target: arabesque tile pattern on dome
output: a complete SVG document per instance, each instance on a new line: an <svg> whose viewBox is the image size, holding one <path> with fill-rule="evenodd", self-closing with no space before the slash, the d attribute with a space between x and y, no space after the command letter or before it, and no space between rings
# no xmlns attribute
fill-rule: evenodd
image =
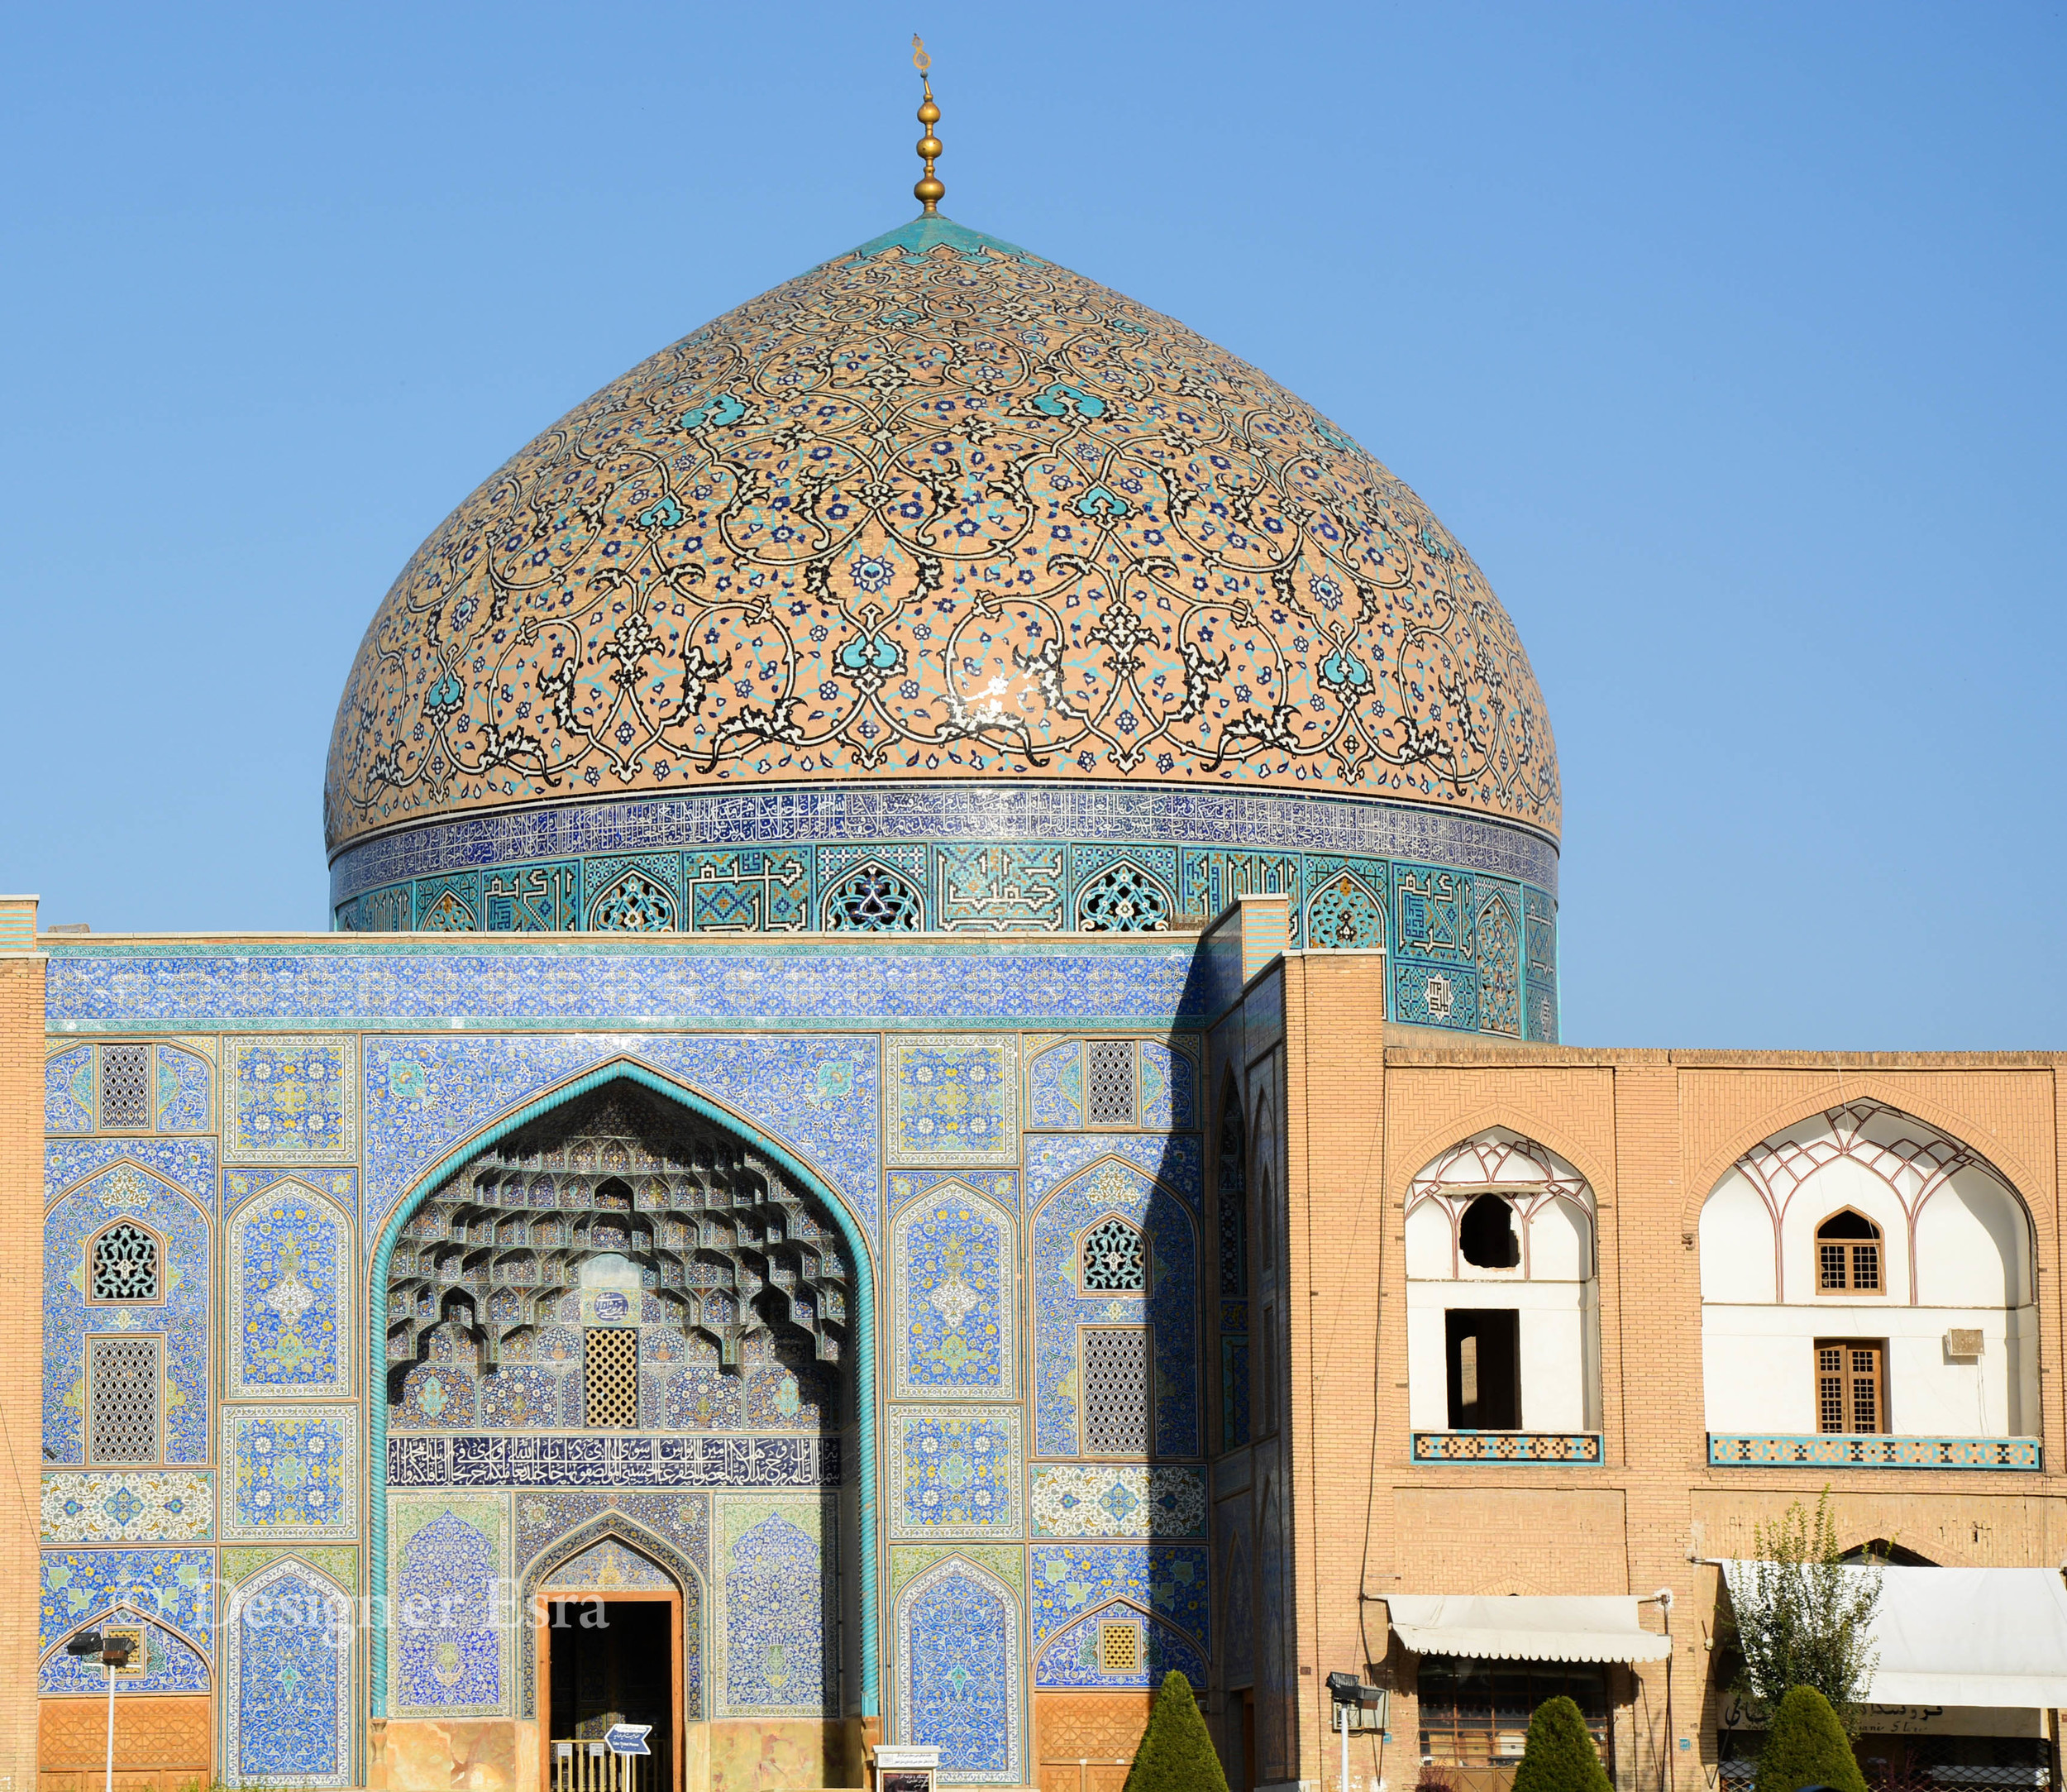
<svg viewBox="0 0 2067 1792"><path fill-rule="evenodd" d="M368 633L340 705L326 789L327 827L334 851L389 830L587 800L866 786L1072 780L1123 790L1277 792L1432 806L1555 836L1560 804L1553 740L1526 654L1479 571L1408 489L1322 417L1181 325L1014 247L937 219L917 222L757 299L642 364L521 452L447 520L403 572ZM531 893L544 926L819 926L775 868L699 920L688 884L701 867L644 865L632 856L573 904L555 888ZM354 916L357 925L493 927L480 906L417 882L405 915ZM959 923L939 899L921 926ZM1077 913L1019 925L1083 925ZM484 863L456 849L450 871Z"/></svg>

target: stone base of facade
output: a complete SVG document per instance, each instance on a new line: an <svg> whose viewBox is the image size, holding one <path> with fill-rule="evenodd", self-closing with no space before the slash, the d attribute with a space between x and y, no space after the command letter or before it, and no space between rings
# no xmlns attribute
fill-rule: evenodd
<svg viewBox="0 0 2067 1792"><path fill-rule="evenodd" d="M860 1788L865 1784L866 1756L862 1720L771 1720L732 1719L687 1726L683 1792L761 1792L762 1788ZM695 1776L700 1759L706 1776L700 1783Z"/></svg>
<svg viewBox="0 0 2067 1792"><path fill-rule="evenodd" d="M688 1724L683 1728L681 1792L767 1792L771 1787L808 1792L861 1787L864 1784L866 1743L864 1719L732 1719ZM394 1720L376 1724L369 1754L367 1785L375 1792L551 1792L538 1727L535 1720L485 1719ZM92 1788L68 1785L46 1792L92 1792Z"/></svg>
<svg viewBox="0 0 2067 1792"><path fill-rule="evenodd" d="M441 1720L396 1719L375 1723L368 1751L367 1785L375 1792L539 1792L540 1752L537 1723L531 1720L481 1718Z"/></svg>

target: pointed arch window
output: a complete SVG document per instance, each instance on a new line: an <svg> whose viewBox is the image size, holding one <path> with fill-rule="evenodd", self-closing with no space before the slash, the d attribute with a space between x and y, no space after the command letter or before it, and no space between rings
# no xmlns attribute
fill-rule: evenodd
<svg viewBox="0 0 2067 1792"><path fill-rule="evenodd" d="M1845 1208L1824 1220L1816 1230L1818 1293L1880 1293L1884 1292L1883 1265L1883 1234L1880 1227L1853 1209Z"/></svg>
<svg viewBox="0 0 2067 1792"><path fill-rule="evenodd" d="M1086 885L1076 900L1076 926L1082 931L1132 933L1166 931L1169 929L1174 906L1168 892L1157 879L1129 862L1122 860L1102 872Z"/></svg>
<svg viewBox="0 0 2067 1792"><path fill-rule="evenodd" d="M846 875L828 892L823 906L823 926L832 931L892 932L923 930L925 924L924 901L915 882L881 863L869 861Z"/></svg>
<svg viewBox="0 0 2067 1792"><path fill-rule="evenodd" d="M143 1227L125 1219L105 1229L93 1242L90 1279L91 1297L96 1301L153 1302L160 1298L160 1258L157 1237Z"/></svg>
<svg viewBox="0 0 2067 1792"><path fill-rule="evenodd" d="M1115 1216L1101 1221L1084 1235L1080 1249L1080 1284L1085 1294L1146 1294L1148 1286L1148 1254L1143 1234L1138 1227Z"/></svg>

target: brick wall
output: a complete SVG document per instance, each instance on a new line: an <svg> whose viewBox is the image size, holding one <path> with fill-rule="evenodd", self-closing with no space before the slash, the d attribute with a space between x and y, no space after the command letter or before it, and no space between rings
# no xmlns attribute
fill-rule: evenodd
<svg viewBox="0 0 2067 1792"><path fill-rule="evenodd" d="M1621 1679L1615 1749L1623 1786L1698 1785L1713 1761L1716 1699L1710 1681L1719 1574L1688 1559L1743 1551L1755 1522L1831 1485L1847 1542L1890 1536L1945 1565L2058 1566L2067 1543L2059 1342L2060 1140L2067 1128L2058 1060L2045 1054L1832 1054L1693 1053L1492 1045L1382 1025L1382 960L1294 955L1284 966L1287 1217L1291 1245L1285 1326L1295 1498L1300 1747L1293 1779L1333 1787L1339 1773L1325 1676L1374 1665L1392 1679L1392 1740L1353 1739L1351 1780L1411 1786L1420 1765L1411 1655L1391 1646L1382 1599L1389 1593L1674 1594L1671 1732L1666 1727L1667 1664L1646 1665ZM2012 1183L2032 1211L2040 1268L2044 1473L1707 1467L1697 1228L1702 1201L1740 1152L1793 1121L1864 1097L1897 1107L1976 1148ZM1604 1463L1597 1468L1515 1463L1417 1466L1409 1460L1404 1202L1412 1177L1450 1144L1497 1124L1540 1140L1585 1173L1597 1200ZM1663 1627L1657 1606L1644 1607L1646 1627Z"/></svg>
<svg viewBox="0 0 2067 1792"><path fill-rule="evenodd" d="M8 1615L0 1624L0 1792L23 1792L34 1784L37 1718L36 1690L41 1382L41 1158L45 960L32 952L0 952L0 1283L7 1291L0 1304L0 1612Z"/></svg>

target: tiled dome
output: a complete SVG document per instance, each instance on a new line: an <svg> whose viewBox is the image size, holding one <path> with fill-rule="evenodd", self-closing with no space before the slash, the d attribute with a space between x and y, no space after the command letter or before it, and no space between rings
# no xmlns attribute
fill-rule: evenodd
<svg viewBox="0 0 2067 1792"><path fill-rule="evenodd" d="M333 852L380 830L534 803L697 790L819 787L833 781L1089 781L1345 793L1467 809L1556 832L1559 791L1549 724L1521 643L1477 566L1407 487L1310 407L1181 325L1031 254L940 219L921 219L752 300L641 364L520 451L451 514L403 570L369 628L340 704L326 781L327 836Z"/></svg>

